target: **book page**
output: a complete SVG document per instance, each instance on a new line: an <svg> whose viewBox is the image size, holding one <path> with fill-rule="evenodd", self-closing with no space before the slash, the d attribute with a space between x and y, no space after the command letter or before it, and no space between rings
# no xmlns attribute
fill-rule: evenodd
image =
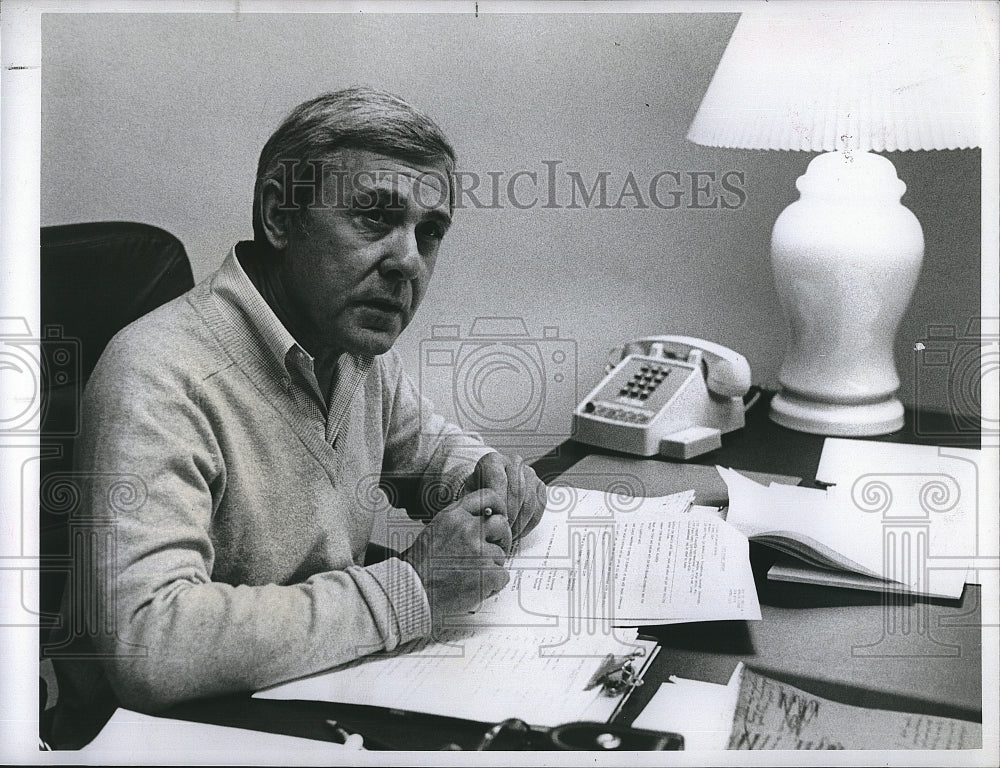
<svg viewBox="0 0 1000 768"><path fill-rule="evenodd" d="M787 749L804 750L827 749L979 749L982 745L982 724L948 718L859 707L833 702L744 668L729 745L729 749Z"/></svg>
<svg viewBox="0 0 1000 768"><path fill-rule="evenodd" d="M943 567L938 563L919 564L917 558L939 539L931 522L903 517L888 520L851 500L849 489L815 489L774 484L764 487L730 469L717 467L729 487L730 503L727 520L750 538L800 558L814 566L831 569L838 568L898 583L915 593L960 596L967 577L967 567ZM956 546L972 547L971 539L955 527L936 529ZM901 544L913 541L920 551L914 553L900 551ZM902 511L912 517L920 506L906 505ZM944 518L935 524L949 524Z"/></svg>
<svg viewBox="0 0 1000 768"><path fill-rule="evenodd" d="M747 537L717 516L716 511L690 512L691 492L652 498L611 497L600 491L572 489L573 503L547 510L540 524L519 546L510 559L511 581L499 594L484 603L474 617L460 620L464 623L506 625L537 622L558 617L607 622L621 627L690 621L760 619L760 609L750 565Z"/></svg>
<svg viewBox="0 0 1000 768"><path fill-rule="evenodd" d="M774 534L786 534L789 543L802 542L828 558L835 558L840 567L876 576L880 575L882 566L881 527L875 518L859 518L849 510L837 509L827 490L781 485L763 486L730 469L719 467L718 471L728 485L730 502L727 520L753 539L764 537L779 538Z"/></svg>
<svg viewBox="0 0 1000 768"><path fill-rule="evenodd" d="M885 592L889 586L886 580L853 572L829 570L810 566L789 557L781 557L767 572L767 580L846 588L866 591ZM947 583L940 587L935 585L937 573L931 572L928 587L920 593L926 596L953 599L960 598L964 589L964 583ZM908 585L899 584L900 592L910 591ZM955 581L953 572L951 582Z"/></svg>
<svg viewBox="0 0 1000 768"><path fill-rule="evenodd" d="M978 560L989 570L994 570L1000 550L996 519L997 474L982 450L884 442L854 439L826 438L817 473L817 481L833 484L832 490L843 502L888 528L908 528L912 536L926 537L926 567L937 577L941 571L974 569Z"/></svg>

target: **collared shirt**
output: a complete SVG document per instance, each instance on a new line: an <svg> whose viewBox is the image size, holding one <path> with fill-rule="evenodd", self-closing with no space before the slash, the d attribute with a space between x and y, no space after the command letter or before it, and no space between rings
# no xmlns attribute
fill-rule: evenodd
<svg viewBox="0 0 1000 768"><path fill-rule="evenodd" d="M489 447L436 414L392 349L372 360L342 356L330 397L321 397L312 364L254 286L233 249L220 269L186 294L138 320L115 336L96 366L83 398L83 429L77 446L84 524L91 519L104 536L109 520L114 524L114 558L94 558L95 605L108 606L114 615L93 615L93 632L78 637L86 650L61 663L60 696L70 723L77 712L104 711L104 704L162 707L191 698L260 689L430 635L431 610L420 577L404 558L364 564L378 522L385 530L387 543L402 551L412 530L397 524L392 504L378 483L386 474L420 478L419 495L430 502L452 498ZM66 626L79 619L67 604ZM105 621L117 622L108 634Z"/></svg>
<svg viewBox="0 0 1000 768"><path fill-rule="evenodd" d="M315 373L315 359L300 345L283 325L250 278L242 264L255 257L253 243L243 242L234 246L216 277L215 292L222 300L222 312L249 344L268 355L264 362L274 370L282 386L290 395L301 414L324 424L324 440L334 446L351 400L373 365L373 357L343 354L338 358L334 384L325 398Z"/></svg>

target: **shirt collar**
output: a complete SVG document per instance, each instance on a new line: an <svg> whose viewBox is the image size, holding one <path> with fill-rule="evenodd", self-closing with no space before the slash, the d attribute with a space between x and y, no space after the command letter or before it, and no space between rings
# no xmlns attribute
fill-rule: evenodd
<svg viewBox="0 0 1000 768"><path fill-rule="evenodd" d="M267 362L277 366L278 370L287 371L286 361L292 349L300 350L303 355L308 356L280 321L258 291L242 266L237 255L237 249L242 254L254 246L250 241L237 243L230 251L214 279L213 292L220 298L223 312L240 334L246 338L257 351L263 352Z"/></svg>
<svg viewBox="0 0 1000 768"><path fill-rule="evenodd" d="M213 292L220 298L223 313L249 344L266 358L265 362L275 366L280 376L291 375L294 368L315 386L314 360L296 341L280 321L252 282L240 262L241 255L252 259L255 246L248 240L235 245L214 277ZM331 405L334 413L344 410L357 388L372 368L373 358L369 356L357 356L346 354L339 359L337 381L331 397ZM339 427L339 417L334 428L334 437ZM324 397L316 389L321 401Z"/></svg>

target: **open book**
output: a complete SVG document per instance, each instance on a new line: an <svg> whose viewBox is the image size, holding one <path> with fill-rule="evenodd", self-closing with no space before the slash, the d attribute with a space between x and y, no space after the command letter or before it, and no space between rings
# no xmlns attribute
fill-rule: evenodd
<svg viewBox="0 0 1000 768"><path fill-rule="evenodd" d="M638 639L635 624L761 617L752 577L746 536L717 517L691 510L692 492L654 498L618 496L565 486L551 486L546 512L537 528L519 542L508 563L512 577L507 587L472 613L448 617L433 636L388 653L375 654L345 666L258 692L258 698L301 699L387 707L492 722L515 716L537 726L549 727L576 720L609 721L623 700L623 694L608 695L591 680L610 654L621 659L634 654L633 666L640 675L654 655L655 643Z"/></svg>
<svg viewBox="0 0 1000 768"><path fill-rule="evenodd" d="M763 486L732 470L719 467L718 471L727 483L730 501L727 520L754 541L789 555L792 559L776 564L769 574L770 579L880 591L900 591L929 596L960 598L967 578L967 568L932 562L927 554L962 545L963 529L961 518L941 518L934 521L935 527L921 521L907 523L907 518L886 519L857 503L850 495L850 488L834 487L825 490L774 484Z"/></svg>

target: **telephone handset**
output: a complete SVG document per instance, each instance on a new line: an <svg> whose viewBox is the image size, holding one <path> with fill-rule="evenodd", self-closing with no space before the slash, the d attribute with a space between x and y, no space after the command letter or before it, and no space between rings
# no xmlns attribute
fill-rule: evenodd
<svg viewBox="0 0 1000 768"><path fill-rule="evenodd" d="M613 351L607 367L607 375L574 410L573 438L581 442L642 456L664 455L671 458L688 459L721 446L721 435L744 426L743 397L750 388L751 376L749 365L743 356L721 345L686 336L652 336L639 339Z"/></svg>

